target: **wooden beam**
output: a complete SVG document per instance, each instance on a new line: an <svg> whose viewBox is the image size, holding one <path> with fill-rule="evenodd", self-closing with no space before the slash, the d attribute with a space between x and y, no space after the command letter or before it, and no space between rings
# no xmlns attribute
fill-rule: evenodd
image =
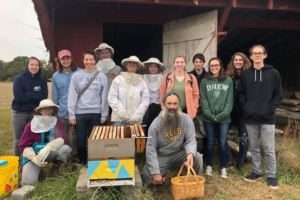
<svg viewBox="0 0 300 200"><path fill-rule="evenodd" d="M236 27L230 27L226 32L226 34L221 37L220 38L218 41L218 45L231 33L234 29Z"/></svg>
<svg viewBox="0 0 300 200"><path fill-rule="evenodd" d="M237 6L237 0L232 0L232 7L236 8Z"/></svg>
<svg viewBox="0 0 300 200"><path fill-rule="evenodd" d="M286 1L283 0L279 1L270 0L266 1L258 0L252 1L254 0L198 0L78 0L80 1L84 1L89 2L87 1L104 2L115 2L141 4L151 4L174 5L195 6L210 7L214 7L216 8L221 7L225 7L231 4L233 8L249 9L270 10L268 9L287 11L300 11L300 1L296 0L292 0ZM273 3L273 7L271 6ZM264 2L269 2L267 3Z"/></svg>
<svg viewBox="0 0 300 200"><path fill-rule="evenodd" d="M57 52L55 47L55 43L54 34L53 36L51 21L48 13L49 13L45 4L45 1L37 0L32 0L33 4L34 4L34 8L37 14L40 27L41 27L41 31L44 41L46 48L49 50L50 54L50 61L51 61L53 65L53 69L55 69L55 60L54 60L57 54Z"/></svg>
<svg viewBox="0 0 300 200"><path fill-rule="evenodd" d="M274 4L273 0L269 0L268 7L269 9L273 9L274 8Z"/></svg>
<svg viewBox="0 0 300 200"><path fill-rule="evenodd" d="M231 10L231 6L226 6L228 7L225 7L221 16L220 21L218 27L218 31L221 32L222 32L224 27L229 15ZM219 37L219 34L217 39L219 39L220 35Z"/></svg>
<svg viewBox="0 0 300 200"><path fill-rule="evenodd" d="M296 30L300 30L300 20L289 20L269 19L262 19L244 18L228 18L227 22L226 22L225 26L233 27L252 28L272 29L281 29Z"/></svg>

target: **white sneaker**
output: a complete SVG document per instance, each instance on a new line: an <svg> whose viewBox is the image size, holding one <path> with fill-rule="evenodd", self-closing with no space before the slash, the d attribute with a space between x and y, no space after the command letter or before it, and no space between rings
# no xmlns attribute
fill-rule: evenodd
<svg viewBox="0 0 300 200"><path fill-rule="evenodd" d="M212 167L211 166L207 166L205 174L209 176L212 176Z"/></svg>
<svg viewBox="0 0 300 200"><path fill-rule="evenodd" d="M226 168L222 168L220 173L220 177L226 179L228 178L228 176Z"/></svg>

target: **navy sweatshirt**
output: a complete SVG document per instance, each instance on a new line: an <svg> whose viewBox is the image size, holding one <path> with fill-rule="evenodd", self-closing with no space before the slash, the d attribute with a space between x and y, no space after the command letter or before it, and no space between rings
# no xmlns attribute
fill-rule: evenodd
<svg viewBox="0 0 300 200"><path fill-rule="evenodd" d="M281 79L279 72L270 65L266 65L259 70L257 70L252 66L248 69L243 71L240 77L240 82L238 86L238 92L241 104L243 108L245 122L249 124L275 124L275 110L281 103L283 96L282 94Z"/></svg>
<svg viewBox="0 0 300 200"><path fill-rule="evenodd" d="M48 90L47 83L45 79L41 77L41 64L39 61L39 67L40 65L39 71L32 77L31 73L29 71L28 66L28 62L27 60L25 67L25 72L15 77L13 85L13 90L14 98L12 102L12 109L16 111L32 111L37 107L38 107L41 100L46 99L47 99L48 95Z"/></svg>

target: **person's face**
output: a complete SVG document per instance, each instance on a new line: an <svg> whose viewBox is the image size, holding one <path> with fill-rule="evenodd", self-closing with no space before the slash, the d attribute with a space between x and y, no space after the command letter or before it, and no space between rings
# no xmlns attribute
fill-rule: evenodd
<svg viewBox="0 0 300 200"><path fill-rule="evenodd" d="M61 64L64 68L69 68L71 64L72 60L73 59L69 56L65 56L59 59Z"/></svg>
<svg viewBox="0 0 300 200"><path fill-rule="evenodd" d="M219 75L220 69L221 68L220 64L218 60L212 60L211 62L210 60L209 67L209 68L214 77L217 77Z"/></svg>
<svg viewBox="0 0 300 200"><path fill-rule="evenodd" d="M37 60L33 59L31 59L30 61L29 59L28 65L28 69L31 74L34 75L39 71L39 62Z"/></svg>
<svg viewBox="0 0 300 200"><path fill-rule="evenodd" d="M197 58L196 58L193 64L194 64L195 69L198 70L202 70L203 68L204 62L201 60Z"/></svg>
<svg viewBox="0 0 300 200"><path fill-rule="evenodd" d="M54 111L53 107L44 107L46 108L41 108L40 111L39 111L42 116L52 116Z"/></svg>
<svg viewBox="0 0 300 200"><path fill-rule="evenodd" d="M127 62L126 66L128 74L129 73L136 73L138 66L139 65L135 62Z"/></svg>
<svg viewBox="0 0 300 200"><path fill-rule="evenodd" d="M233 64L236 69L242 69L242 68L244 64L243 58L239 55L237 55L234 57Z"/></svg>
<svg viewBox="0 0 300 200"><path fill-rule="evenodd" d="M150 63L152 64L149 64L149 74L157 74L158 73L158 69L159 69L158 65L154 63Z"/></svg>
<svg viewBox="0 0 300 200"><path fill-rule="evenodd" d="M168 96L165 103L166 108L170 111L168 112L174 112L178 109L179 105L179 101L177 96L173 95L172 96Z"/></svg>
<svg viewBox="0 0 300 200"><path fill-rule="evenodd" d="M252 51L252 53L250 57L253 62L259 64L259 63L263 63L264 59L268 56L264 53L264 49L260 47L255 47Z"/></svg>
<svg viewBox="0 0 300 200"><path fill-rule="evenodd" d="M106 59L111 58L110 51L107 49L103 49L103 51L102 49L100 53L101 59Z"/></svg>
<svg viewBox="0 0 300 200"><path fill-rule="evenodd" d="M85 68L90 69L94 68L94 66L96 61L93 55L88 55L88 54L84 56L84 60L83 60L85 67Z"/></svg>
<svg viewBox="0 0 300 200"><path fill-rule="evenodd" d="M183 71L185 69L186 65L185 60L184 62L184 58L180 57L176 58L174 62L174 66L176 71Z"/></svg>

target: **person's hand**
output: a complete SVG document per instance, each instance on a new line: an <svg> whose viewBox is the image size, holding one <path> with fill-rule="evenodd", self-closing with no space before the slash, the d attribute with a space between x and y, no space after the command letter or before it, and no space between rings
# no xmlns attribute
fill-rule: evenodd
<svg viewBox="0 0 300 200"><path fill-rule="evenodd" d="M45 167L46 166L48 162L42 162L38 160L37 161L37 157L38 156L34 157L31 161L37 165L39 167Z"/></svg>
<svg viewBox="0 0 300 200"><path fill-rule="evenodd" d="M101 119L100 123L103 124L106 122L102 120Z"/></svg>
<svg viewBox="0 0 300 200"><path fill-rule="evenodd" d="M189 153L187 157L187 159L184 164L186 165L184 166L189 166L193 167L193 157L194 157L192 153Z"/></svg>
<svg viewBox="0 0 300 200"><path fill-rule="evenodd" d="M156 174L152 175L152 178L155 185L161 185L162 183L162 178L161 174Z"/></svg>
<svg viewBox="0 0 300 200"><path fill-rule="evenodd" d="M76 119L70 119L69 122L71 125L76 125Z"/></svg>

